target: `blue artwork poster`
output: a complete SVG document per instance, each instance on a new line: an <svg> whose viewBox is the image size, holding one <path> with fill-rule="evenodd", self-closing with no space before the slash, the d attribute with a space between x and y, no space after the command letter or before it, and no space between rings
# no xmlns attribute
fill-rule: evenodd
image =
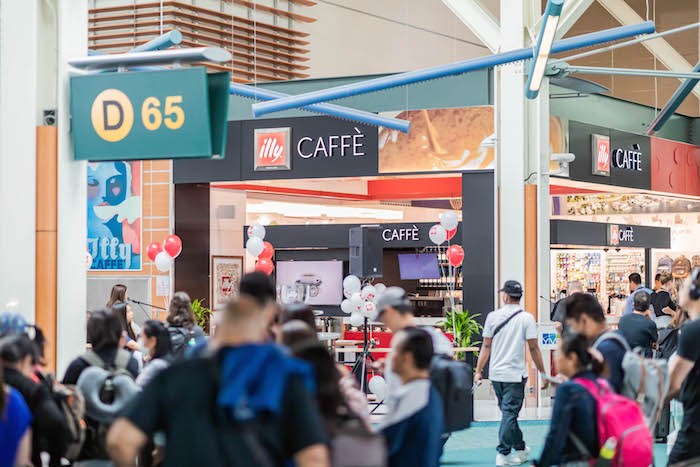
<svg viewBox="0 0 700 467"><path fill-rule="evenodd" d="M87 250L92 258L91 271L136 271L142 268L141 256L142 222L142 161L115 162L89 162L87 176L87 229L88 233Z"/></svg>

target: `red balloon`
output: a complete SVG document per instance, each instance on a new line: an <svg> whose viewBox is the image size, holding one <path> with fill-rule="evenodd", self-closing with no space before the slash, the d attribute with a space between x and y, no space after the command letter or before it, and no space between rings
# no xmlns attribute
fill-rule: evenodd
<svg viewBox="0 0 700 467"><path fill-rule="evenodd" d="M155 261L155 256L156 258L157 254L164 250L160 243L156 242L153 242L148 245L147 250L147 255L151 261Z"/></svg>
<svg viewBox="0 0 700 467"><path fill-rule="evenodd" d="M456 235L457 229L456 227L455 229L451 230L447 230L447 239L448 241L452 239Z"/></svg>
<svg viewBox="0 0 700 467"><path fill-rule="evenodd" d="M271 243L264 241L264 247L263 252L257 257L260 259L271 259L273 256L275 251Z"/></svg>
<svg viewBox="0 0 700 467"><path fill-rule="evenodd" d="M269 275L273 272L274 268L274 264L272 260L266 258L262 258L257 261L255 269L256 271L260 271L268 275Z"/></svg>
<svg viewBox="0 0 700 467"><path fill-rule="evenodd" d="M179 256L182 250L182 242L179 236L175 235L168 235L164 241L163 248L173 259Z"/></svg>
<svg viewBox="0 0 700 467"><path fill-rule="evenodd" d="M459 245L451 245L447 251L447 256L448 260L453 267L456 267L461 265L465 256L463 248Z"/></svg>

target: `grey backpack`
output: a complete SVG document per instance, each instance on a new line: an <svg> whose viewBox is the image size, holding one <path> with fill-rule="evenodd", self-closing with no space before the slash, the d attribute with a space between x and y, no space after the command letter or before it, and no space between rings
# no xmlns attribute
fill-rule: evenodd
<svg viewBox="0 0 700 467"><path fill-rule="evenodd" d="M91 366L82 371L76 385L83 395L85 403L85 419L87 426L86 437L81 454L79 459L108 459L106 447L106 435L113 421L120 415L127 405L139 391L131 373L126 369L132 356L127 350L119 349L113 363L107 363L93 351L88 352L80 357Z"/></svg>
<svg viewBox="0 0 700 467"><path fill-rule="evenodd" d="M626 340L616 332L606 332L597 339L591 348L596 349L605 340L613 339L620 343L626 350L622 363L624 375L622 391L622 395L638 402L641 408L648 426L652 431L656 424L665 405L665 400L669 390L668 364L666 360L660 359L649 359L641 355L640 349L631 350Z"/></svg>
<svg viewBox="0 0 700 467"><path fill-rule="evenodd" d="M386 467L388 463L388 452L384 438L379 434L368 430L359 420L352 418L342 422L337 426L330 445L332 461L331 466L336 467Z"/></svg>

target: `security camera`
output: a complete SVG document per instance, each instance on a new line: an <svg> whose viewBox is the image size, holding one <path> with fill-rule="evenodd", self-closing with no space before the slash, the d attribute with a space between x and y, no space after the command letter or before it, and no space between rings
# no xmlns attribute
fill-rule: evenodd
<svg viewBox="0 0 700 467"><path fill-rule="evenodd" d="M555 162L562 163L570 163L574 161L576 157L575 154L571 153L555 153L550 156L550 159Z"/></svg>

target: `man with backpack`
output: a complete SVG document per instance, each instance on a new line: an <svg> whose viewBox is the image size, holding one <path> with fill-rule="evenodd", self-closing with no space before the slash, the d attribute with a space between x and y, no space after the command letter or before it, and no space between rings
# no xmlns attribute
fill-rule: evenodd
<svg viewBox="0 0 700 467"><path fill-rule="evenodd" d="M453 346L449 339L441 332L432 327L421 328L428 333L433 344L433 355L430 371L431 382L443 401L444 416L445 422L444 426L443 445L447 440L451 432L457 431L468 428L472 420L471 411L472 397L471 391L473 380L471 367L464 362L460 362L452 360ZM383 322L395 333L407 329L417 327L413 311L413 306L405 290L399 287L388 287L379 299L377 304L378 314L377 320ZM391 359L387 359L384 374L388 387L387 407L392 411L396 402L396 395L402 383L400 377L393 371Z"/></svg>
<svg viewBox="0 0 700 467"><path fill-rule="evenodd" d="M670 372L670 388L667 400L677 397L683 405L683 420L674 446L669 458L669 465L684 461L695 460L700 461L700 347L698 343L700 339L700 269L695 269L685 283L680 293L679 302L681 308L687 311L691 320L684 325L680 333L677 356L672 362Z"/></svg>
<svg viewBox="0 0 700 467"><path fill-rule="evenodd" d="M387 440L389 459L389 467L417 466L426 467L438 467L442 451L443 411L440 396L432 386L430 378L430 370L433 353L433 343L430 335L424 330L413 327L409 327L396 334L392 340L392 349L391 353L392 367L401 380L402 386L395 395L396 405L393 411L389 413L382 427L382 432Z"/></svg>
<svg viewBox="0 0 700 467"><path fill-rule="evenodd" d="M88 335L92 344L92 349L71 362L65 373L63 381L63 385L76 385L83 394L86 406L85 417L87 428L85 441L78 461L101 461L108 462L109 457L106 451L106 434L112 422L138 390L134 380L138 374L138 362L128 351L123 349L124 339L121 321L117 315L110 310L101 309L93 312L87 326Z"/></svg>
<svg viewBox="0 0 700 467"><path fill-rule="evenodd" d="M168 466L244 467L253 466L267 467L284 465L293 460L297 467L328 467L329 455L323 423L312 394L313 372L308 364L291 357L276 345L266 342L268 325L271 317L252 300L242 297L223 306L217 330L218 352L213 356L184 360L159 373L113 425L108 438L109 452L117 467L134 466L136 456L149 437L159 430L164 431L168 440L164 455Z"/></svg>
<svg viewBox="0 0 700 467"><path fill-rule="evenodd" d="M525 344L527 343L532 358L539 372L545 373L542 355L537 342L537 331L534 317L529 313L524 311L520 303L524 290L518 281L508 280L500 290L504 304L502 308L489 313L485 322L483 334L484 342L480 351L474 381L479 384L483 378L482 371L490 359L489 377L497 397L502 416L499 432L499 444L497 448L496 465L519 465L528 461L530 450L526 445L517 421L525 397L525 385L528 375L525 356ZM543 389L548 388L549 384L546 379L543 384Z"/></svg>
<svg viewBox="0 0 700 467"><path fill-rule="evenodd" d="M605 364L602 376L607 379L613 389L618 393L622 391L624 372L622 366L622 362L627 349L623 338L616 339L617 334L610 330L606 321L605 314L599 302L592 294L576 293L568 298L566 304L566 317L568 325L572 331L586 336L594 347L603 355Z"/></svg>
<svg viewBox="0 0 700 467"><path fill-rule="evenodd" d="M586 294L574 294L567 302L567 319L573 330L586 336L591 343L591 349L601 353L605 363L603 375L617 393L639 402L650 429L654 427L661 414L668 389L668 374L666 361L650 359L630 348L626 339L620 334L609 329L601 306L594 296ZM645 307L649 299L642 299L641 292L637 294L641 307ZM654 327L653 322L649 321L649 333Z"/></svg>

